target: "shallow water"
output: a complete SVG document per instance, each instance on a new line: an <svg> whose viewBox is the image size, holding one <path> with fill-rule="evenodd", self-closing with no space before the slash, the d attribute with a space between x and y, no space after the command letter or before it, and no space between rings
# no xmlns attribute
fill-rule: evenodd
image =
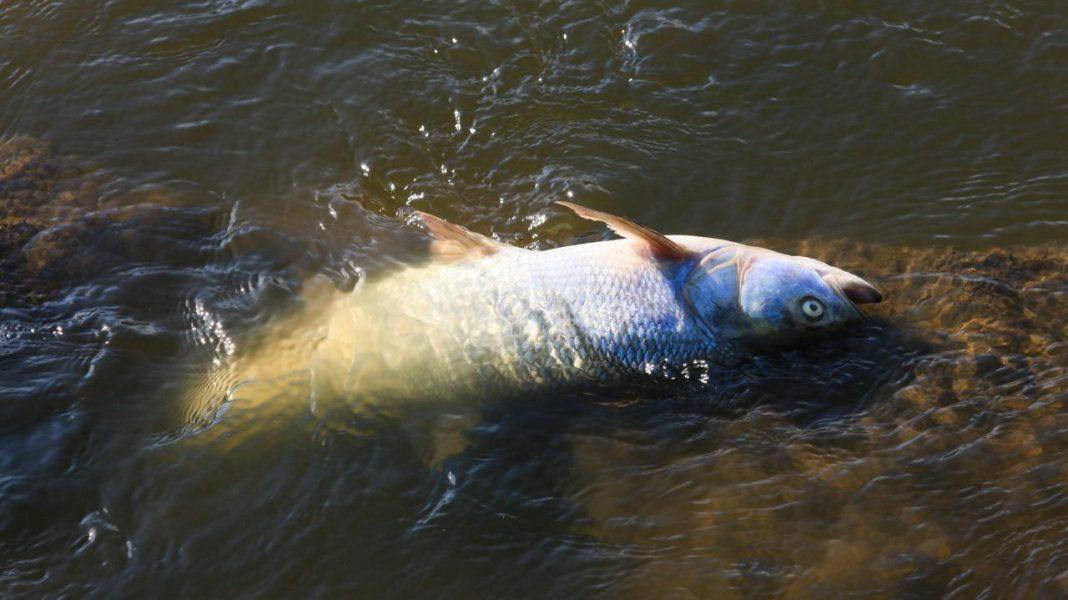
<svg viewBox="0 0 1068 600"><path fill-rule="evenodd" d="M14 595L393 595L739 597L1062 595L1068 593L1068 412L1068 247L1068 176L1062 135L1068 124L1068 9L1061 3L904 2L873 9L847 2L332 2L32 2L0 2L0 153L0 590ZM325 272L342 286L424 253L425 239L402 223L411 206L523 245L546 247L605 237L603 230L550 206L567 195L668 231L750 240L814 256L870 277L889 293L869 324L815 347L761 357L687 381L564 398L473 398L481 414L461 436L436 441L425 423L466 417L446 411L368 414L339 405L283 402L267 414L236 414L192 427L179 399L204 371L256 345L269 317L295 310L301 280Z"/></svg>

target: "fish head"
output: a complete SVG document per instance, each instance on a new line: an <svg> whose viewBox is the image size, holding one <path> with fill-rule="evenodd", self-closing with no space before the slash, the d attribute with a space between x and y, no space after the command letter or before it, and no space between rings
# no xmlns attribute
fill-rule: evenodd
<svg viewBox="0 0 1068 600"><path fill-rule="evenodd" d="M787 255L756 247L739 246L724 252L712 252L699 262L685 284L685 295L696 315L709 328L710 336L761 342L788 341L819 332L832 330L864 318L858 304L881 302L883 296L874 286L858 276L811 258Z"/></svg>

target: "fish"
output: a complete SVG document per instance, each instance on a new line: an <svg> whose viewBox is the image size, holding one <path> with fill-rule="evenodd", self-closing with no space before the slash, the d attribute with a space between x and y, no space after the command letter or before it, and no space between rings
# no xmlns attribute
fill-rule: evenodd
<svg viewBox="0 0 1068 600"><path fill-rule="evenodd" d="M422 224L431 239L428 262L405 266L344 293L322 278L305 285L306 308L298 318L283 320L257 352L237 361L222 382L231 389L243 382L270 380L284 372L300 372L316 398L343 397L357 403L448 400L620 385L698 361L724 362L762 347L801 342L865 319L859 305L881 302L884 295L866 279L817 260L724 240L686 235L665 235L629 219L562 200L556 204L612 229L620 238L540 250L515 247L417 210L411 220Z"/></svg>

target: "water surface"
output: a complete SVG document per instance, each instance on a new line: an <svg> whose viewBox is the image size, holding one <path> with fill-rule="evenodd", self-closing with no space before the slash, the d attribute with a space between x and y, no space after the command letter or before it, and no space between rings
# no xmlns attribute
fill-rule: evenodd
<svg viewBox="0 0 1068 600"><path fill-rule="evenodd" d="M325 2L209 0L198 2L0 0L0 264L0 587L6 596L283 595L750 597L1057 595L1068 593L1066 417L1068 171L1062 134L1068 127L1068 8L1057 2L898 2L870 8L851 2ZM180 401L197 376L256 344L269 318L297 308L300 281L322 272L342 286L423 253L426 240L402 221L414 207L519 245L541 248L607 237L607 232L551 206L566 197L638 219L663 231L750 240L822 258L870 277L889 293L872 322L829 344L754 359L689 381L565 398L476 398L479 418L443 452L423 425L442 414L370 414L334 404L283 401L270 414L192 421Z"/></svg>

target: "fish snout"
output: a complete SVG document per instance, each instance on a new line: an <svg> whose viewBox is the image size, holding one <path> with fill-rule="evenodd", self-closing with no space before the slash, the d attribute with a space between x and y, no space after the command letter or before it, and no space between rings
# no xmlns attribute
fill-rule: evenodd
<svg viewBox="0 0 1068 600"><path fill-rule="evenodd" d="M823 276L823 280L829 285L840 292L854 304L880 303L884 298L884 294L873 285L862 278L842 270L836 270Z"/></svg>

